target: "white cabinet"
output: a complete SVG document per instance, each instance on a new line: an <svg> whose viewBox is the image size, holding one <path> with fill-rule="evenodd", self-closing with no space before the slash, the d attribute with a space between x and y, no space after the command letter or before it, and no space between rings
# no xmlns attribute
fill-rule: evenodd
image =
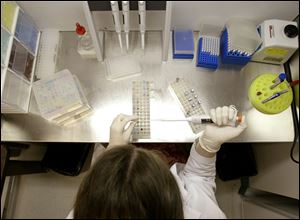
<svg viewBox="0 0 300 220"><path fill-rule="evenodd" d="M253 145L257 166L258 171L258 175L250 177L250 187L253 188L264 191L292 198L299 200L299 165L293 162L290 158L290 150L293 143L258 143ZM299 156L299 142L295 149L294 153L294 157L298 160Z"/></svg>

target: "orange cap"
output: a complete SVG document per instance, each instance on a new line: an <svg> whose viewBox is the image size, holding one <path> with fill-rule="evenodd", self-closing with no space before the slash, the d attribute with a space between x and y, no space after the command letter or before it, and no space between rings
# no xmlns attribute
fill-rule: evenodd
<svg viewBox="0 0 300 220"><path fill-rule="evenodd" d="M244 115L240 114L238 116L237 114L236 122L241 123L242 121L243 116Z"/></svg>
<svg viewBox="0 0 300 220"><path fill-rule="evenodd" d="M79 35L84 35L86 32L85 28L82 26L77 22L76 25L76 33Z"/></svg>

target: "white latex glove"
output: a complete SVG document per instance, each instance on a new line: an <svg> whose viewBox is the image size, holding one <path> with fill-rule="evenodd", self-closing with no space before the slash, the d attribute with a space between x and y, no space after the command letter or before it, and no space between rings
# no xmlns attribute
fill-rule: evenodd
<svg viewBox="0 0 300 220"><path fill-rule="evenodd" d="M116 146L125 145L129 144L132 131L136 122L138 118L136 116L132 116L121 114L119 114L113 121L110 128L110 134L109 147ZM125 128L128 123L130 123L128 127L125 130Z"/></svg>
<svg viewBox="0 0 300 220"><path fill-rule="evenodd" d="M236 120L237 111L235 107L232 105L230 106L217 107L216 109L211 109L210 114L211 118L215 124L207 125L206 128L199 138L199 143L201 147L205 150L210 153L216 153L220 148L223 143L236 137L240 135L244 130L247 127L245 117L243 115L242 122L235 127L229 126L232 122Z"/></svg>

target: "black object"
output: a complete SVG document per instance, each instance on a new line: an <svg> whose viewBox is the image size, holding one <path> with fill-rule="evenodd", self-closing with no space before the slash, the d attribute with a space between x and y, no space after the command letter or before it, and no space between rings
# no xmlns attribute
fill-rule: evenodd
<svg viewBox="0 0 300 220"><path fill-rule="evenodd" d="M249 181L250 183L249 178L248 176L245 176L240 178L241 185L239 189L238 193L242 195L245 195L246 192L249 187Z"/></svg>
<svg viewBox="0 0 300 220"><path fill-rule="evenodd" d="M291 104L292 115L294 128L294 138L293 143L290 150L290 157L292 161L298 164L299 164L299 158L297 161L294 156L294 151L298 142L299 136L299 122L298 118L296 102L296 98L295 93L296 95L295 89L296 88L292 87L293 95L293 100ZM290 62L293 57L292 57L285 63L284 64L284 70L286 74L286 79L288 82L292 82L293 81L290 66ZM297 16L298 20L297 22L299 26L299 17L298 18Z"/></svg>
<svg viewBox="0 0 300 220"><path fill-rule="evenodd" d="M221 180L225 181L230 180L237 179L242 177L258 175L257 174L256 162L251 144L247 143L227 143L222 145L221 149L217 153L216 165L216 169L217 173Z"/></svg>
<svg viewBox="0 0 300 220"><path fill-rule="evenodd" d="M42 165L59 173L65 175L71 176L75 176L79 174L83 166L90 151L94 145L90 143L49 143L47 150L44 157L42 161Z"/></svg>
<svg viewBox="0 0 300 220"><path fill-rule="evenodd" d="M292 38L296 38L294 37L298 36L298 28L294 25L293 25L289 24L291 25L286 25L284 28L284 32L287 37Z"/></svg>
<svg viewBox="0 0 300 220"><path fill-rule="evenodd" d="M88 1L88 4L91 11L111 11L111 6L110 1ZM147 11L152 10L166 10L166 1L146 1L146 9ZM129 4L130 10L138 10L138 1L129 1ZM119 10L122 11L122 2L118 0Z"/></svg>
<svg viewBox="0 0 300 220"><path fill-rule="evenodd" d="M19 143L7 142L1 142L1 195L2 197L3 188L7 176L23 175L28 174L40 173L44 173L48 172L48 169L42 166L40 161L29 161L15 160L10 157L17 157L21 155L22 151L29 148L28 144Z"/></svg>

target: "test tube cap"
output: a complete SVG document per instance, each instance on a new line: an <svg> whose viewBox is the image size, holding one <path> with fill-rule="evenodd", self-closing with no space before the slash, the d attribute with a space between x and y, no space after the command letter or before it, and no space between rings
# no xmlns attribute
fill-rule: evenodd
<svg viewBox="0 0 300 220"><path fill-rule="evenodd" d="M286 74L284 73L280 73L279 78L281 81L285 80L286 78Z"/></svg>
<svg viewBox="0 0 300 220"><path fill-rule="evenodd" d="M77 21L76 26L76 33L79 35L84 35L86 32L85 27L80 25Z"/></svg>

